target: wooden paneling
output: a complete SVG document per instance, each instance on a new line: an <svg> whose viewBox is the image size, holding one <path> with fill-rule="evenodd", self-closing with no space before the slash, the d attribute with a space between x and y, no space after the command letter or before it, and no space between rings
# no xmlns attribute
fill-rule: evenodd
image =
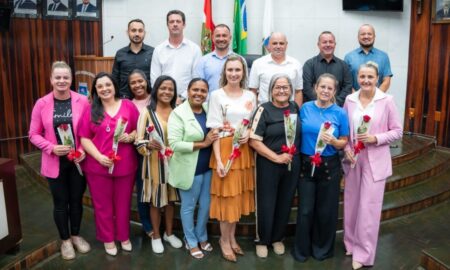
<svg viewBox="0 0 450 270"><path fill-rule="evenodd" d="M417 14L417 1L412 1L411 28L410 38L409 61L407 94L405 107L408 112L409 108L414 108L414 116L411 121L409 114L405 112L405 129L424 134L436 136L438 145L450 147L450 112L449 108L450 104L450 84L449 80L450 68L450 24L433 24L431 21L431 1L422 1L422 14Z"/></svg>
<svg viewBox="0 0 450 270"><path fill-rule="evenodd" d="M51 63L57 60L65 60L73 69L74 65L74 55L90 55L103 56L102 43L101 22L61 20L33 19L13 18L9 32L0 32L0 85L1 89L0 102L0 156L18 160L18 154L31 151L33 148L28 141L27 135L32 109L36 100L50 91L50 83L49 79Z"/></svg>

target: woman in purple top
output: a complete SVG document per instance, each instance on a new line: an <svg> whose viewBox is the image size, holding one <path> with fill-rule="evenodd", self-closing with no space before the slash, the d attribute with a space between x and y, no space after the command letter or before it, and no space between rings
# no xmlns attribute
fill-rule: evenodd
<svg viewBox="0 0 450 270"><path fill-rule="evenodd" d="M92 106L84 112L78 133L81 138L81 143L88 155L84 164L84 169L94 205L97 239L104 242L106 253L113 256L117 255L117 250L114 240L120 241L122 249L130 252L132 248L129 238L129 221L132 191L137 167L137 160L133 143L135 138L137 121L139 113L132 101L119 99L119 93L116 83L110 74L101 72L94 78L92 89Z"/></svg>

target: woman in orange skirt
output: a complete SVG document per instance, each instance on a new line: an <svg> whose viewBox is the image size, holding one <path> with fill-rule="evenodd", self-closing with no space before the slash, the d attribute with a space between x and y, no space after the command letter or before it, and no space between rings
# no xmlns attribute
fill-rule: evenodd
<svg viewBox="0 0 450 270"><path fill-rule="evenodd" d="M247 215L255 211L254 192L254 165L253 154L248 144L249 133L248 124L256 106L256 98L252 91L243 89L246 84L246 66L241 56L229 56L224 65L220 83L222 87L211 93L207 121L207 127L220 129L220 139L213 143L213 153L210 163L213 172L211 186L211 196L210 217L220 221L221 236L219 242L223 257L229 261L236 261L236 254L244 255L235 238L236 224L242 215ZM235 154L230 167L229 160L233 153Z"/></svg>

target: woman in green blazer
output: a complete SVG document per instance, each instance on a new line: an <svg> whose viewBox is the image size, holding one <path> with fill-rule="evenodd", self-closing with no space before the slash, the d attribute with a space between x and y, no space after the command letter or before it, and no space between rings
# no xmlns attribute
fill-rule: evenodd
<svg viewBox="0 0 450 270"><path fill-rule="evenodd" d="M186 246L190 251L191 256L197 259L201 259L204 255L202 251L211 251L212 247L207 240L207 235L206 226L209 214L210 198L210 191L211 171L209 167L209 162L211 154L211 146L212 142L218 139L218 131L206 129L206 110L204 103L208 94L208 83L204 80L199 78L195 78L188 84L188 99L174 110L171 114L168 121L168 138L170 146L174 152L169 164L169 183L174 187L179 189L181 200L181 205L180 214L182 222ZM199 203L199 207L197 217L197 224L194 226L194 213L197 202Z"/></svg>

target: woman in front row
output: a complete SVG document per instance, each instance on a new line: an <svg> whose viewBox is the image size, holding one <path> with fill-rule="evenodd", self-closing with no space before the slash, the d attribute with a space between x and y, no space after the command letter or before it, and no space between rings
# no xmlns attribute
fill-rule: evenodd
<svg viewBox="0 0 450 270"><path fill-rule="evenodd" d="M131 199L137 165L136 153L133 145L136 132L136 125L139 113L134 104L128 100L120 99L116 82L110 74L101 72L94 79L92 87L92 103L90 109L84 111L78 134L81 138L81 143L88 155L84 164L84 169L92 198L94 207L97 239L104 243L106 253L113 256L117 254L116 240L121 242L122 251L131 251L132 247L129 237L130 225L129 221L130 215ZM116 128L125 127L125 121L127 124L122 135L116 136Z"/></svg>
<svg viewBox="0 0 450 270"><path fill-rule="evenodd" d="M300 116L302 124L302 134L301 153L302 157L299 190L299 203L294 248L292 252L294 258L299 261L304 262L311 256L317 260L323 260L333 256L338 214L338 206L340 189L339 184L342 176L338 150L344 148L348 139L349 131L347 115L344 110L334 103L334 99L338 82L333 75L326 73L318 77L315 88L317 100L308 102L302 105ZM321 153L315 149L318 136L326 146ZM313 166L312 162L314 155L319 152L321 161L316 166L312 175ZM317 154L314 159L320 160Z"/></svg>
<svg viewBox="0 0 450 270"><path fill-rule="evenodd" d="M79 138L76 134L84 109L89 106L87 98L69 89L72 82L72 74L70 66L61 61L55 61L51 68L50 82L53 90L45 96L38 99L33 108L29 133L29 139L35 146L42 150L41 174L47 178L54 205L53 216L61 241L61 255L63 259L68 260L74 259L76 255L74 247L81 253L87 253L90 249L90 245L79 235L83 209L82 202L83 194L86 188L86 180L78 171L75 163L80 163L85 157L85 153L79 143ZM68 158L69 151L77 149L81 155L74 159Z"/></svg>
<svg viewBox="0 0 450 270"><path fill-rule="evenodd" d="M242 57L233 55L228 57L224 65L221 76L221 88L213 92L210 97L207 124L207 128L220 128L220 139L213 142L213 152L209 166L213 169L211 184L211 196L210 217L219 220L221 234L219 242L224 259L233 262L237 261L236 254L240 255L244 254L237 242L235 236L236 224L242 215L247 215L254 211L254 167L253 154L248 144L249 134L248 130L238 138L241 155L235 159L227 173L225 167L233 149L233 131L240 126L244 119L250 120L256 106L256 97L252 92L244 89L246 82L246 66Z"/></svg>
<svg viewBox="0 0 450 270"><path fill-rule="evenodd" d="M344 105L349 117L350 125L350 142L345 149L346 159L343 164L345 175L344 210L344 242L346 250L346 255L352 256L353 260L352 265L355 270L365 266L370 266L374 264L381 214L386 179L392 174L392 165L389 144L402 137L402 127L399 115L392 96L386 94L377 88L378 76L378 66L372 62L360 66L358 73L358 82L361 87L360 90L348 96ZM354 150L358 141L364 144L365 148L361 150L356 158ZM357 132L365 117L369 128L364 132Z"/></svg>
<svg viewBox="0 0 450 270"><path fill-rule="evenodd" d="M256 158L256 190L257 226L256 253L258 257L265 258L268 253L267 246L272 246L275 253L279 255L284 254L285 250L283 242L293 199L298 182L300 163L298 151L301 137L300 130L301 124L298 119L298 107L296 103L289 101L293 93L292 83L287 74L277 74L272 77L269 87L269 97L270 101L259 106L254 116L250 136L250 144L258 154ZM291 127L288 132L289 137L294 139L291 147L292 151L282 151L283 145L288 146L291 141L287 142L285 119L290 119Z"/></svg>
<svg viewBox="0 0 450 270"><path fill-rule="evenodd" d="M168 180L167 167L164 160L159 152L163 147L168 147L167 132L167 124L169 117L175 106L177 96L176 83L174 79L170 76L162 75L156 79L151 96L151 102L147 109L141 111L138 123L136 145L138 151L143 157L143 170L144 174L143 185L143 202L151 202L150 211L150 215L153 229L152 242L152 251L157 254L165 252L160 233L161 211L164 207L165 225L165 231L163 235L164 241L169 242L172 247L177 248L182 248L182 241L173 234L174 201L179 201L178 190L169 185ZM155 135L149 135L147 128L153 125ZM158 136L165 145L161 145L153 136Z"/></svg>
<svg viewBox="0 0 450 270"><path fill-rule="evenodd" d="M210 145L219 138L217 130L211 130L206 127L206 106L204 103L208 95L208 85L206 81L199 78L195 78L189 83L187 92L188 98L186 101L174 109L169 118L168 125L168 141L174 152L170 162L169 184L178 189L181 197L181 206L180 213L185 239L186 246L190 251L191 256L199 260L204 257L203 251L212 251L212 246L208 241L207 228L206 228L209 215L210 197L211 170L209 167L209 162L212 150ZM194 225L194 212L198 201L199 206L196 225Z"/></svg>

